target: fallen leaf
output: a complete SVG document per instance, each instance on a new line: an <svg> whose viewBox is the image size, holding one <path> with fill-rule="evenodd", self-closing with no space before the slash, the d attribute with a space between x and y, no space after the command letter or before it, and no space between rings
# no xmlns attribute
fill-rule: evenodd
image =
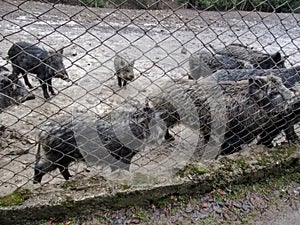
<svg viewBox="0 0 300 225"><path fill-rule="evenodd" d="M65 225L70 225L71 223L71 221L68 221L63 224Z"/></svg>
<svg viewBox="0 0 300 225"><path fill-rule="evenodd" d="M134 224L139 224L140 223L140 219L138 218L133 218L133 220L132 218L130 222Z"/></svg>
<svg viewBox="0 0 300 225"><path fill-rule="evenodd" d="M226 192L224 190L220 189L218 189L218 193L221 195L226 195Z"/></svg>
<svg viewBox="0 0 300 225"><path fill-rule="evenodd" d="M202 208L206 208L210 207L210 204L206 202L205 202L203 203L202 204Z"/></svg>

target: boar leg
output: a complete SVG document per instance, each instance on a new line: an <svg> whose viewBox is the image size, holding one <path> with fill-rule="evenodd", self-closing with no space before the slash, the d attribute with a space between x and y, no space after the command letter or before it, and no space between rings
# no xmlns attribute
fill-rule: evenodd
<svg viewBox="0 0 300 225"><path fill-rule="evenodd" d="M190 75L188 75L188 79L190 80L194 80L194 78Z"/></svg>
<svg viewBox="0 0 300 225"><path fill-rule="evenodd" d="M48 89L52 95L55 95L55 93L52 86L52 79L51 78L47 80L48 88Z"/></svg>
<svg viewBox="0 0 300 225"><path fill-rule="evenodd" d="M125 87L127 83L127 81L125 80L123 80L123 87Z"/></svg>
<svg viewBox="0 0 300 225"><path fill-rule="evenodd" d="M285 130L284 128L285 135L286 133L286 138L289 143L291 142L292 143L298 143L300 142L299 138L296 133L293 126L288 126Z"/></svg>
<svg viewBox="0 0 300 225"><path fill-rule="evenodd" d="M169 133L169 129L167 129L165 135L165 140L169 142L173 141L176 139Z"/></svg>
<svg viewBox="0 0 300 225"><path fill-rule="evenodd" d="M261 144L269 148L272 148L273 146L272 140L280 133L280 130L275 128L276 127L271 127L273 128L271 132L270 130L272 129L265 131L263 131L261 135L260 133L260 138L258 142L257 141L257 145L260 145Z"/></svg>
<svg viewBox="0 0 300 225"><path fill-rule="evenodd" d="M49 99L50 97L47 90L47 83L43 82L41 82L42 84L43 96L44 94L45 99Z"/></svg>
<svg viewBox="0 0 300 225"><path fill-rule="evenodd" d="M23 71L13 64L12 66L13 68L12 74L10 78L11 78L13 82L17 84L18 82L18 76L20 73L24 74L24 71Z"/></svg>
<svg viewBox="0 0 300 225"><path fill-rule="evenodd" d="M69 166L60 166L59 168L60 172L63 176L65 179L65 180L69 180L70 177L72 177L69 172L68 167Z"/></svg>
<svg viewBox="0 0 300 225"><path fill-rule="evenodd" d="M34 172L34 179L33 183L41 183L42 178L45 174L54 170L58 167L52 163L48 161L49 162L45 162L40 164L35 165Z"/></svg>
<svg viewBox="0 0 300 225"><path fill-rule="evenodd" d="M23 78L25 83L28 87L28 88L32 89L33 87L29 81L28 76L28 74L27 73L23 73Z"/></svg>
<svg viewBox="0 0 300 225"><path fill-rule="evenodd" d="M118 78L117 76L118 82L119 87L122 87L122 80L119 76Z"/></svg>

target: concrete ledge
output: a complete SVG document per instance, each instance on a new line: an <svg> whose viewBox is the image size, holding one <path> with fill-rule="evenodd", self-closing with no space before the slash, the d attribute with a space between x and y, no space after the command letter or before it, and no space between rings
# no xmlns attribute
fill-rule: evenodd
<svg viewBox="0 0 300 225"><path fill-rule="evenodd" d="M80 184L75 181L68 181L51 191L46 192L47 187L41 187L41 189L32 191L28 199L24 201L21 205L15 206L0 207L0 224L23 224L27 221L34 220L65 216L75 216L87 214L98 209L109 208L119 208L134 205L149 205L151 201L154 201L165 196L176 193L184 194L189 193L204 193L218 187L222 187L231 184L249 183L258 181L277 174L299 171L300 152L298 147L288 147L290 146L271 149L265 149L261 147L257 147L257 149L224 157L214 161L206 167L197 163L187 165L184 170L178 172L172 181L157 184L139 185L123 185L101 180L93 179L93 183L86 183L83 187L81 179Z"/></svg>

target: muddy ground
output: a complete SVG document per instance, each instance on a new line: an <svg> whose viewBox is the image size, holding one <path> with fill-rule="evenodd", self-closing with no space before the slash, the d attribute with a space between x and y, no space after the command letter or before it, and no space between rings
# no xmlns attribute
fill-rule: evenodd
<svg viewBox="0 0 300 225"><path fill-rule="evenodd" d="M1 56L5 58L8 50L13 42L24 40L37 43L47 49L65 47L65 64L72 82L70 83L54 78L54 87L59 94L45 102L40 87L33 90L37 97L35 100L11 107L1 114L1 124L9 129L4 132L4 143L1 144L0 161L1 171L0 194L4 195L19 187L36 188L32 185L33 167L35 160L35 134L38 127L48 119L67 113L71 113L75 110L87 110L102 115L116 108L127 109L134 109L134 105L138 102L144 102L146 96L153 92L158 92L160 86L171 79L180 79L185 78L188 71L187 60L190 54L196 51L206 49L209 44L219 47L232 42L239 42L270 53L280 50L285 56L289 56L286 67L298 64L299 53L298 48L300 42L298 26L300 15L288 14L272 14L252 12L199 12L187 9L155 11L103 9L88 8L77 6L57 5L26 1L0 1ZM113 65L113 58L116 52L126 51L130 56L136 59L135 69L136 79L128 85L127 89L120 89L114 76ZM83 177L99 173L99 169L103 169L102 174L106 175L104 168L86 168L85 164L79 163L72 166L72 174L83 174ZM57 171L45 177L44 182L52 184L62 183L62 178ZM135 157L133 169L139 169L139 165L146 165L141 156L146 152ZM148 154L148 161L153 162L155 166L162 161L157 154ZM32 82L37 88L40 83L31 75ZM5 59L1 59L0 64L10 66ZM187 50L186 54L182 51L183 47ZM153 169L153 164L148 167Z"/></svg>

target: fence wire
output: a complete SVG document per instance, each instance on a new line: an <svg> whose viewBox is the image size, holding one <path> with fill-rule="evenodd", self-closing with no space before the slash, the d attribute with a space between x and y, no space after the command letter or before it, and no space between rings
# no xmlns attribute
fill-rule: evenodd
<svg viewBox="0 0 300 225"><path fill-rule="evenodd" d="M298 117L300 68L297 64L299 56L299 3L292 1L284 1L277 5L271 1L239 1L234 4L222 5L220 0L209 3L205 1L152 1L148 0L134 1L71 0L67 1L1 1L0 20L1 33L0 88L1 125L0 134L0 185L1 195L5 195L20 187L34 188L37 182L43 185L59 184L68 179L86 179L97 176L120 181L121 174L128 179L139 173L148 175L156 179L167 179L190 162L206 162L227 154L254 149L259 144L271 147L287 141L297 143L298 139L297 130Z"/></svg>

